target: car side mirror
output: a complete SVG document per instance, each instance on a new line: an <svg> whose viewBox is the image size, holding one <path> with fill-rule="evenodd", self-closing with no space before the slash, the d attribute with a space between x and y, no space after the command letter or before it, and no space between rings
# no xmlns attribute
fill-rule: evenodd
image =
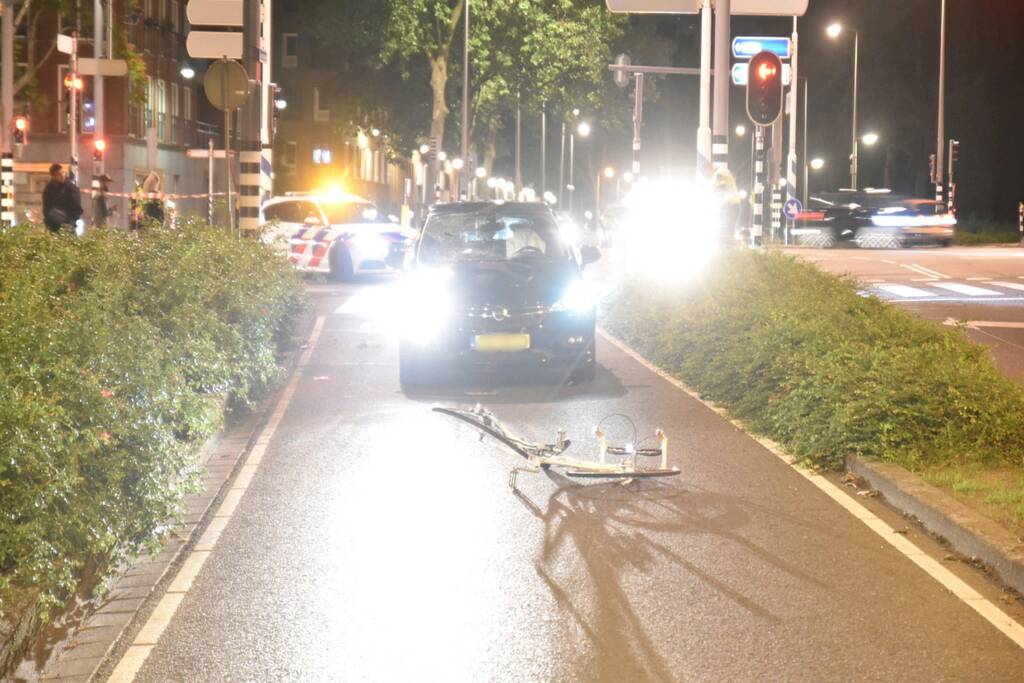
<svg viewBox="0 0 1024 683"><path fill-rule="evenodd" d="M601 254L599 249L590 245L585 245L580 248L581 264L584 267L600 260Z"/></svg>
<svg viewBox="0 0 1024 683"><path fill-rule="evenodd" d="M323 225L320 218L316 216L308 216L303 221L304 225L314 227Z"/></svg>

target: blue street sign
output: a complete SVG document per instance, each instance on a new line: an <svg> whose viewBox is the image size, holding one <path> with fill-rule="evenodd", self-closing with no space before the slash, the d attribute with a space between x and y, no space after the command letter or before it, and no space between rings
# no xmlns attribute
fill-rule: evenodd
<svg viewBox="0 0 1024 683"><path fill-rule="evenodd" d="M791 220L796 220L803 209L801 201L796 198L791 198L784 204L784 215Z"/></svg>
<svg viewBox="0 0 1024 683"><path fill-rule="evenodd" d="M739 86L747 86L749 78L749 62L742 62L733 65L731 72L733 84ZM783 85L788 87L791 83L792 72L790 64L783 64Z"/></svg>
<svg viewBox="0 0 1024 683"><path fill-rule="evenodd" d="M763 51L771 52L781 59L789 59L792 55L792 46L790 38L778 37L736 37L732 43L733 56L739 59L749 59Z"/></svg>

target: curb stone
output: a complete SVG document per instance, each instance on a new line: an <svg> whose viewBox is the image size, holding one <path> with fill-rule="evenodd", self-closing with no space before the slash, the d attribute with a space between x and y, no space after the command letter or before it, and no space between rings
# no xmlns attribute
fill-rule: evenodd
<svg viewBox="0 0 1024 683"><path fill-rule="evenodd" d="M1009 531L995 522L988 519L901 467L890 463L870 462L850 455L846 461L847 470L865 480L899 510L915 517L931 532L946 539L957 552L982 561L994 570L1004 584L1024 594L1024 539L1017 538Z"/></svg>
<svg viewBox="0 0 1024 683"><path fill-rule="evenodd" d="M140 555L120 574L108 581L108 591L95 610L53 654L39 677L40 681L56 681L62 683L86 683L103 678L96 675L106 668L108 661L117 650L125 634L141 625L140 617L146 617L153 606L150 599L170 580L196 540L249 450L255 437L266 422L280 392L294 372L309 330L309 319L301 322L302 340L282 362L285 372L282 384L239 423L228 429L221 428L200 448L199 459L202 473L200 491L185 497L182 523L168 534L161 552L156 556Z"/></svg>

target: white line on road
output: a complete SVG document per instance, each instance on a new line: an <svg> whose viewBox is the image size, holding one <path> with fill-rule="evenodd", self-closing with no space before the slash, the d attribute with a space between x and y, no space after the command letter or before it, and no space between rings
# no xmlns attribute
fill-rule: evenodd
<svg viewBox="0 0 1024 683"><path fill-rule="evenodd" d="M1024 329L1024 322L1000 321L984 321L966 320L962 321L954 318L948 318L943 324L947 326L957 326L962 325L972 329L989 328L1012 329Z"/></svg>
<svg viewBox="0 0 1024 683"><path fill-rule="evenodd" d="M917 264L898 264L903 268L924 276L937 279L945 279L948 277L940 273L923 267Z"/></svg>
<svg viewBox="0 0 1024 683"><path fill-rule="evenodd" d="M936 294L917 288L904 285L891 284L879 285L877 289L905 298L925 298L937 296Z"/></svg>
<svg viewBox="0 0 1024 683"><path fill-rule="evenodd" d="M989 277L968 277L964 279L968 281L981 282L987 282L993 279Z"/></svg>
<svg viewBox="0 0 1024 683"><path fill-rule="evenodd" d="M324 326L325 317L320 316L316 320L307 345L288 384L279 399L270 418L259 435L250 454L220 506L193 550L183 564L155 609L111 674L108 683L129 683L134 680L150 653L169 624L227 525L239 502L247 490L255 471L284 416L297 389L304 367L308 365Z"/></svg>
<svg viewBox="0 0 1024 683"><path fill-rule="evenodd" d="M1005 282L993 281L988 284L995 286L1011 289L1019 291L1024 291L1024 284L1009 282Z"/></svg>
<svg viewBox="0 0 1024 683"><path fill-rule="evenodd" d="M932 269L924 267L919 264L911 264L920 271L930 276L945 279L949 279L951 276L946 275Z"/></svg>
<svg viewBox="0 0 1024 683"><path fill-rule="evenodd" d="M1024 627L915 545L826 478L816 473L797 466L795 459L784 453L780 447L769 439L761 438L747 432L744 425L734 420L723 410L714 404L703 399L680 381L651 363L633 349L604 330L600 330L601 336L614 346L649 370L718 414L746 433L831 498L944 587L952 593L1020 647L1024 650Z"/></svg>
<svg viewBox="0 0 1024 683"><path fill-rule="evenodd" d="M935 283L935 287L961 294L974 297L979 296L997 297L1002 295L1002 293L991 289L987 289L971 285L955 283Z"/></svg>

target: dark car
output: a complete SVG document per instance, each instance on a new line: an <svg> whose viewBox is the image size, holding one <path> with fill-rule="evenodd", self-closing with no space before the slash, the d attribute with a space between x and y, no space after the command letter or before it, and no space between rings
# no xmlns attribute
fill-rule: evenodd
<svg viewBox="0 0 1024 683"><path fill-rule="evenodd" d="M868 191L859 192L847 191L825 193L811 197L809 205L798 217L792 233L797 244L814 247L827 248L849 243L864 248L897 248L922 244L951 245L954 239L956 220L943 203L932 200L914 199L882 191Z"/></svg>
<svg viewBox="0 0 1024 683"><path fill-rule="evenodd" d="M402 387L412 387L446 379L462 371L479 372L494 369L554 368L574 383L593 381L596 369L595 304L582 277L583 268L601 256L597 248L584 246L578 251L565 241L554 214L545 205L524 203L456 203L432 208L405 275L399 363Z"/></svg>

